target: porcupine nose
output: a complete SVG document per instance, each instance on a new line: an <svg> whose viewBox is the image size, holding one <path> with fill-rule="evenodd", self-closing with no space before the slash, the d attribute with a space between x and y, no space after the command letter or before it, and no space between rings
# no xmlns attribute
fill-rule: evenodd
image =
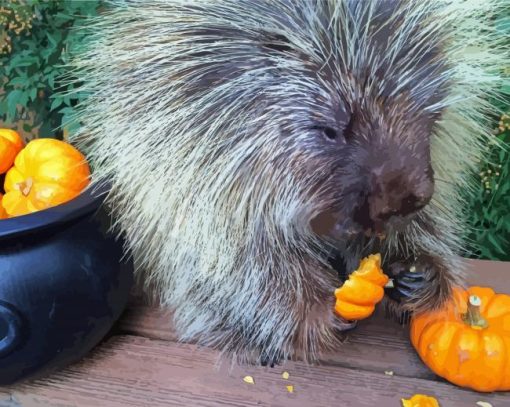
<svg viewBox="0 0 510 407"><path fill-rule="evenodd" d="M384 233L386 228L386 223L393 217L404 217L418 211L427 205L431 199L433 194L434 188L433 178L429 175L430 171L427 174L420 177L412 175L405 171L390 171L384 172L375 170L372 175L370 192L366 196L354 216L356 222L361 225L366 232Z"/></svg>

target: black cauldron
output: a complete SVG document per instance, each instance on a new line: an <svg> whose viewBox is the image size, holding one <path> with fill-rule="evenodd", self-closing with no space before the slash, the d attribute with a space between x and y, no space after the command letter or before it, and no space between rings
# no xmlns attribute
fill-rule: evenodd
<svg viewBox="0 0 510 407"><path fill-rule="evenodd" d="M123 256L123 242L110 233L110 219L102 204L106 188L93 190L89 189L76 198L64 204L32 214L0 221L0 385L10 384L21 379L38 376L51 370L63 367L81 358L105 337L126 306L129 292L133 282L133 270L131 261Z"/></svg>

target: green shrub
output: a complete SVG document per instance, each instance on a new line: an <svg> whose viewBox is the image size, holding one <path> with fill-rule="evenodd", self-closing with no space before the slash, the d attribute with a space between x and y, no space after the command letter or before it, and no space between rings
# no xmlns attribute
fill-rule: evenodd
<svg viewBox="0 0 510 407"><path fill-rule="evenodd" d="M480 165L478 176L478 192L473 196L465 196L468 200L469 210L466 214L471 227L467 235L468 247L469 252L463 253L468 257L495 260L510 261L510 116L510 60L502 73L506 80L501 89L501 94L498 99L492 101L495 115L493 120L494 134L502 143L504 149L494 146L490 154ZM510 47L510 2L507 8L495 19L495 28L508 39L508 43Z"/></svg>
<svg viewBox="0 0 510 407"><path fill-rule="evenodd" d="M53 137L62 138L61 125L67 123L67 119L82 96L78 95L55 97L56 92L62 94L71 89L59 80L64 72L63 64L67 62L70 55L78 50L85 39L79 30L70 32L71 27L80 27L84 16L97 14L100 2L95 0L80 1L2 0L0 11L0 64L0 89L4 90L0 97L0 119L7 125L23 122L23 131L30 132L36 126L38 137ZM70 123L68 129L71 132L76 124Z"/></svg>
<svg viewBox="0 0 510 407"><path fill-rule="evenodd" d="M468 257L495 260L510 261L510 124L510 115L502 115L495 131L495 136L501 140L506 149L495 147L489 157L480 165L478 193L474 196L470 196L468 217L471 229L467 236L470 253L466 253Z"/></svg>

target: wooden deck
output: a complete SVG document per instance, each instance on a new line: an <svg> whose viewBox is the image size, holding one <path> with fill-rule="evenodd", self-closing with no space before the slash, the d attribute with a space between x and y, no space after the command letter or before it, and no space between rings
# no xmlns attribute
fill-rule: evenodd
<svg viewBox="0 0 510 407"><path fill-rule="evenodd" d="M461 389L438 378L423 365L410 345L406 328L389 321L378 315L362 323L350 336L348 342L334 354L324 359L320 366L310 366L297 362L287 362L272 369L268 367L236 367L229 370L227 365L215 370L217 355L215 351L177 342L168 318L171 313L142 305L134 296L131 304L109 337L84 360L48 377L0 389L0 407L65 406L121 407L198 406L316 406L355 407L360 406L401 407L400 398L407 398L416 393L423 393L435 396L443 407L456 406L463 407L476 406L478 401L490 402L493 407L510 407L510 393L483 394ZM500 292L510 293L510 263L472 261L469 276L469 283L494 287ZM248 375L253 376L254 384L245 383L242 378ZM281 375L286 370L290 376L286 381ZM288 385L295 386L291 394L287 389Z"/></svg>

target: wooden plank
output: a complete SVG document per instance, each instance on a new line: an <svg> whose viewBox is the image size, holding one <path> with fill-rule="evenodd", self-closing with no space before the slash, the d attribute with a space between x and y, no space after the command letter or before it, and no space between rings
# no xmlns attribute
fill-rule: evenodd
<svg viewBox="0 0 510 407"><path fill-rule="evenodd" d="M420 360L409 342L408 327L402 326L390 320L386 319L379 312L375 317L361 322L357 328L348 335L344 344L336 351L323 357L321 362L327 365L361 369L384 373L384 371L392 371L399 375L432 379L436 377ZM129 309L119 323L117 332L157 339L176 341L177 335L171 323L172 312L145 306L137 306Z"/></svg>
<svg viewBox="0 0 510 407"><path fill-rule="evenodd" d="M83 361L45 379L0 390L0 402L8 399L22 407L89 406L93 407L228 406L316 406L399 407L401 397L408 397L416 393L425 393L437 397L443 407L457 407L475 406L477 401L488 401L495 407L510 406L510 393L481 394L461 389L449 384L420 379L395 376L331 366L310 366L297 362L287 362L284 368L242 367L237 366L232 368L220 364L216 371L214 366L218 359L218 353L210 349L200 349L193 345L131 336L120 336L112 338ZM254 378L255 384L246 384L242 379L247 374ZM284 369L291 374L287 381L280 376ZM293 385L295 390L292 394L287 391L285 385Z"/></svg>
<svg viewBox="0 0 510 407"><path fill-rule="evenodd" d="M510 294L510 262L506 262L483 260L467 260L466 263L467 268L466 271L466 280L470 286L471 285L487 286L492 287L497 291L501 293Z"/></svg>
<svg viewBox="0 0 510 407"><path fill-rule="evenodd" d="M376 372L392 371L399 375L418 378L435 379L435 375L422 363L409 342L408 328L385 318L379 311L375 316L365 321L361 321L358 327L348 335L346 343L333 354L325 355L322 361L326 364L368 370ZM138 335L150 338L175 341L177 336L171 323L172 311L141 305L133 305L126 312L118 326L120 333ZM467 280L470 285L489 285L496 288L501 292L510 293L510 263L470 260L467 264ZM134 302L138 304L143 304L139 292Z"/></svg>

